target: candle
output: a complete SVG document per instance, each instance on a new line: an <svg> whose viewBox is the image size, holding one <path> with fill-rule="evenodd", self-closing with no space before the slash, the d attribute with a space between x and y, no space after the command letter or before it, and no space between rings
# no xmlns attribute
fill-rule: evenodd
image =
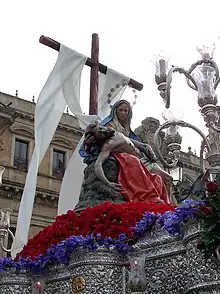
<svg viewBox="0 0 220 294"><path fill-rule="evenodd" d="M159 62L160 76L166 75L166 61L164 59L160 59Z"/></svg>

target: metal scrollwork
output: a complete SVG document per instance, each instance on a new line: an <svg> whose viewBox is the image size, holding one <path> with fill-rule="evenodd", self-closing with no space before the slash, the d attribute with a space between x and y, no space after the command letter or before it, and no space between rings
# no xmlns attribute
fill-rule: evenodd
<svg viewBox="0 0 220 294"><path fill-rule="evenodd" d="M214 122L210 122L210 124L209 124L212 129L217 132L220 133L220 127L217 126Z"/></svg>
<svg viewBox="0 0 220 294"><path fill-rule="evenodd" d="M170 92L172 80L172 77L173 73L177 72L181 74L184 74L188 81L189 80L190 80L197 91L197 86L195 81L193 77L190 74L190 73L183 68L179 67L172 67L169 71L167 76L166 87L166 91L164 96L165 107L168 108L170 107Z"/></svg>
<svg viewBox="0 0 220 294"><path fill-rule="evenodd" d="M1 215L0 226L0 244L3 250L8 253L11 252L11 248L8 248L10 249L4 247L5 240L7 240L10 235L12 239L14 242L14 235L9 228L10 228L10 215L12 212L12 210L8 208L4 209L5 208L1 209L0 210Z"/></svg>
<svg viewBox="0 0 220 294"><path fill-rule="evenodd" d="M12 233L10 229L6 230L7 229L0 229L0 243L3 250L8 253L12 251L10 250L13 248L8 249L4 247L4 240L8 238L8 236L12 236L11 237L14 242L14 238L15 238L13 233Z"/></svg>
<svg viewBox="0 0 220 294"><path fill-rule="evenodd" d="M149 283L152 288L158 289L162 287L166 282L168 276L167 272L163 269L157 269L153 271L150 277Z"/></svg>
<svg viewBox="0 0 220 294"><path fill-rule="evenodd" d="M170 121L166 122L159 127L155 133L154 140L155 151L159 159L165 167L171 168L175 167L178 161L177 154L174 149L174 158L172 159L172 163L168 163L163 157L161 153L159 148L158 141L159 133L164 129L166 129L173 125L174 126L178 126L192 129L198 133L203 139L208 150L209 151L211 150L209 142L203 132L199 129L193 125L184 121L178 120L174 120L176 121ZM202 169L203 167L203 163L201 167Z"/></svg>
<svg viewBox="0 0 220 294"><path fill-rule="evenodd" d="M197 102L200 108L200 112L208 129L208 135L206 140L204 140L207 150L206 159L210 166L213 167L219 166L220 162L220 147L219 149L220 141L220 106L217 105L218 101L216 90L220 82L220 75L218 66L213 59L213 53L215 49L214 45L212 49L208 46L203 46L200 48L197 47L198 52L200 53L202 58L191 65L189 70L174 66L166 74L166 69L163 68L160 61L166 62L162 57L156 65L157 71L157 77L156 82L158 86L158 89L167 109L170 107L171 100L170 95L171 90L172 76L175 71L185 75L187 84L192 89L198 92ZM168 164L162 157L157 146L156 147L156 152L161 161L166 167L171 168L175 166L179 152L181 143L178 142L173 148L173 152L170 153L173 155L172 162ZM200 166L203 171L205 169L203 156L204 150L200 149ZM192 128L204 138L198 128L193 127L188 123L188 127ZM161 73L162 71L165 78L161 79ZM178 125L176 121L170 125ZM176 135L175 137L176 141L178 139Z"/></svg>

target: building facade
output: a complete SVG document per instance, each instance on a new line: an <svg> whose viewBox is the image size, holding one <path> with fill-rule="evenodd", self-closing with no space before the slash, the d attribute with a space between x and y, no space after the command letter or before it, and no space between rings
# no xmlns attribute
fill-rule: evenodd
<svg viewBox="0 0 220 294"><path fill-rule="evenodd" d="M5 166L5 171L3 175L3 182L0 188L0 208L10 208L14 211L11 216L11 229L14 234L15 231L20 201L23 191L28 168L34 148L34 123L35 103L2 93L0 93L0 150L1 154L0 159L0 166ZM69 159L82 135L82 131L79 128L76 118L68 114L64 114L49 147L39 168L35 201L31 224L30 228L29 237L33 236L46 226L53 222L56 216L59 192L62 178Z"/></svg>
<svg viewBox="0 0 220 294"><path fill-rule="evenodd" d="M5 171L3 175L3 182L0 188L0 208L10 208L14 211L11 216L11 231L15 233L20 201L23 191L28 168L34 148L34 123L35 103L13 96L2 93L0 93L0 166L5 166ZM35 201L30 229L28 237L32 237L44 227L53 222L56 216L57 210L59 192L63 175L69 159L82 135L82 132L75 117L64 113L51 143L39 168L36 193ZM199 172L199 158L190 151L187 153L181 152L181 161L184 163L183 176L186 186L192 184L197 177ZM153 118L146 118L140 127L136 129L136 132L143 141L153 146L153 137L155 132L159 125L159 121ZM162 153L164 148L164 133L160 133L160 142ZM11 239L8 245L10 248Z"/></svg>

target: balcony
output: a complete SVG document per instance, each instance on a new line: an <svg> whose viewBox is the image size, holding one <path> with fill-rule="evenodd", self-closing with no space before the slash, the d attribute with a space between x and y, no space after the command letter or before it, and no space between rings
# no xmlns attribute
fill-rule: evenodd
<svg viewBox="0 0 220 294"><path fill-rule="evenodd" d="M27 170L28 168L28 160L29 159L25 158L14 156L14 166L19 169L22 170Z"/></svg>
<svg viewBox="0 0 220 294"><path fill-rule="evenodd" d="M52 170L52 175L57 178L61 180L63 178L65 171L65 169L63 168L57 167L53 167Z"/></svg>

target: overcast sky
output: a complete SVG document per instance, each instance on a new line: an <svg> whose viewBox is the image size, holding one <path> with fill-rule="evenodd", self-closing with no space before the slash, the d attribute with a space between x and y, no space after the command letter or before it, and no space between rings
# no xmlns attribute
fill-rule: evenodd
<svg viewBox="0 0 220 294"><path fill-rule="evenodd" d="M144 84L144 89L139 95L136 106L134 107L133 128L139 126L142 120L148 116L161 117L164 106L157 90L157 86L154 81L155 68L151 60L154 60L154 55L162 50L171 58L170 64L179 65L187 68L200 57L196 50L196 46L204 43L209 44L216 42L215 60L220 63L220 41L218 37L220 30L220 2L216 0L186 0L182 1L172 0L135 0L114 0L108 1L100 0L64 0L60 1L52 0L37 1L27 0L9 0L5 1L1 0L0 34L1 38L0 65L0 91L14 95L17 89L21 98L31 100L33 95L37 97L52 68L57 57L57 52L40 44L39 37L43 34L52 38L86 55L90 54L92 32L98 33L100 37L100 62ZM200 115L197 103L197 93L187 87L184 77L176 75L173 81L171 106L179 113L176 109L182 109L184 114L183 119L196 125L205 130L203 120ZM200 138L191 131L180 131L184 136L183 148L191 147L198 149L200 145ZM87 70L84 75L82 86L83 109L87 113L89 83ZM131 98L129 92L127 97Z"/></svg>

